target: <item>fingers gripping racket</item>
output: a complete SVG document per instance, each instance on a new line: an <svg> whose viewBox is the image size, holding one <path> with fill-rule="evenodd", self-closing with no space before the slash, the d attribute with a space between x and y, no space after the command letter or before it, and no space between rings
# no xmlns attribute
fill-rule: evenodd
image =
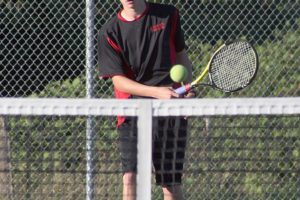
<svg viewBox="0 0 300 200"><path fill-rule="evenodd" d="M256 52L254 48L248 42L242 41L238 41L227 44L224 44L216 50L203 72L192 82L176 89L175 92L178 94L184 94L193 88L201 85L210 86L217 89L221 90L225 92L232 92L240 90L246 87L252 82L256 75L258 68L258 57ZM208 72L209 75L210 83L200 83Z"/></svg>

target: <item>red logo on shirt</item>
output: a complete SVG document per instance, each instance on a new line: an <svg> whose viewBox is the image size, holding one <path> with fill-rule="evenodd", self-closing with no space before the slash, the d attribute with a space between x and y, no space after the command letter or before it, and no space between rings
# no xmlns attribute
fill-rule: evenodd
<svg viewBox="0 0 300 200"><path fill-rule="evenodd" d="M165 29L165 24L163 23L159 23L161 24L157 24L150 27L150 30L153 32L155 32Z"/></svg>

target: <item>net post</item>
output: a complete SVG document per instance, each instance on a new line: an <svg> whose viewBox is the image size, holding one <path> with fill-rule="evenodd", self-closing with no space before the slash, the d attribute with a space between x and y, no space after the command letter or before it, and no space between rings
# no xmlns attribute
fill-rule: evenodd
<svg viewBox="0 0 300 200"><path fill-rule="evenodd" d="M151 184L152 150L152 101L143 99L143 101L140 101L140 105L138 113L138 133L137 156L138 160L137 165L137 179L136 192L137 200L151 200Z"/></svg>
<svg viewBox="0 0 300 200"><path fill-rule="evenodd" d="M94 0L86 0L86 98L91 99L93 96L93 78L94 56L95 58L94 51L94 28L95 24L94 19L95 14L94 13L95 3L94 5ZM95 169L93 159L94 155L94 151L95 145L93 139L94 134L93 127L93 121L91 116L88 116L86 122L86 179L86 200L91 200L95 199L94 173L93 173Z"/></svg>

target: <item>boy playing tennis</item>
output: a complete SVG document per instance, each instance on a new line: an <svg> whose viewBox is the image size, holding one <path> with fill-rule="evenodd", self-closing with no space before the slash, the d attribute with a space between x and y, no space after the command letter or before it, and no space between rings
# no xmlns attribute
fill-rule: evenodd
<svg viewBox="0 0 300 200"><path fill-rule="evenodd" d="M187 67L189 73L187 82L190 82L192 77L192 68L185 49L185 43L183 34L180 23L180 18L177 10L174 6L152 3L148 3L143 0L120 0L123 8L117 15L109 20L102 28L98 37L98 51L100 71L100 76L104 78L112 78L116 97L121 99L128 98L144 98L167 99L180 97L172 90L172 81L169 75L169 71L174 64L181 64ZM166 117L168 118L155 118L153 132L153 162L156 178L156 183L162 186L165 200L179 200L183 199L181 187L181 179L183 166L184 152L186 141L187 121L182 118ZM135 192L137 156L136 119L130 118L118 117L118 131L120 135L120 147L123 172L123 200L135 199ZM190 91L185 97L194 97L194 93Z"/></svg>

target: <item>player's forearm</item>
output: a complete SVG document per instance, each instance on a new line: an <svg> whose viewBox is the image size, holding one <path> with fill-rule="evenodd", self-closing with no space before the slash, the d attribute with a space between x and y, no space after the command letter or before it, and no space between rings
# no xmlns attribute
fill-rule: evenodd
<svg viewBox="0 0 300 200"><path fill-rule="evenodd" d="M182 50L182 51L177 53L176 56L176 64L180 64L186 67L188 71L188 76L186 82L190 83L192 80L192 65L190 59L188 57L186 50Z"/></svg>
<svg viewBox="0 0 300 200"><path fill-rule="evenodd" d="M119 90L133 95L150 97L154 97L155 91L155 87L149 86L144 85L132 80L127 78L128 77L120 76L114 76L112 79L114 86Z"/></svg>
<svg viewBox="0 0 300 200"><path fill-rule="evenodd" d="M176 98L180 96L174 92L170 87L160 87L148 86L141 84L126 77L122 76L114 76L112 79L115 87L120 90L127 93L134 95L148 97L150 97L158 99L165 99Z"/></svg>

